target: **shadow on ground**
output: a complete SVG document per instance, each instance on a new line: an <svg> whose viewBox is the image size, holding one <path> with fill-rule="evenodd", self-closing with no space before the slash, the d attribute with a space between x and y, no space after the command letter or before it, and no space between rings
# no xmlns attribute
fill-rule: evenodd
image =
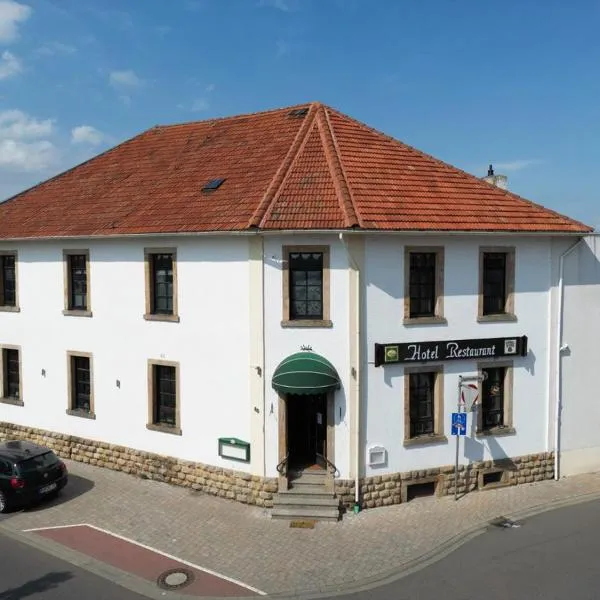
<svg viewBox="0 0 600 600"><path fill-rule="evenodd" d="M34 512L45 509L49 507L63 504L75 499L91 490L95 485L93 481L77 475L69 474L69 480L67 484L59 493L42 500L39 504L31 505L24 510L27 512Z"/></svg>
<svg viewBox="0 0 600 600"><path fill-rule="evenodd" d="M0 589L0 600L20 600L32 596L46 592L73 578L73 574L69 572L64 571L60 572L52 572L38 578L30 581L20 586L2 591Z"/></svg>

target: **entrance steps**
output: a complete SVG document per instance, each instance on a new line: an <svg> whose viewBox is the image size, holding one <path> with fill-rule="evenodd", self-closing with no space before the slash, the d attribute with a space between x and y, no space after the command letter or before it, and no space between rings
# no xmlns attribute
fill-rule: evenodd
<svg viewBox="0 0 600 600"><path fill-rule="evenodd" d="M340 517L340 500L326 488L326 472L309 470L290 475L289 490L281 491L274 497L271 517L275 519L284 519L293 520L300 519L324 521L338 521Z"/></svg>

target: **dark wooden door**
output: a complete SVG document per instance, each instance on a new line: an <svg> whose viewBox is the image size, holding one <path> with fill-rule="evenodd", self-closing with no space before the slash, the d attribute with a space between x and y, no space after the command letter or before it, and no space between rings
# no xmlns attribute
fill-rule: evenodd
<svg viewBox="0 0 600 600"><path fill-rule="evenodd" d="M322 457L326 457L327 411L326 395L299 396L291 395L287 398L287 425L289 462L290 466L298 468L308 467L317 464L324 466Z"/></svg>

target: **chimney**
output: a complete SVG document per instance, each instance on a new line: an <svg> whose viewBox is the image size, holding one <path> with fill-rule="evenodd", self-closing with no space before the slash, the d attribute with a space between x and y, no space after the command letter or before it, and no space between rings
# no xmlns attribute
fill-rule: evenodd
<svg viewBox="0 0 600 600"><path fill-rule="evenodd" d="M495 175L493 167L490 163L488 170L487 176L483 177L483 180L502 189L507 189L507 175Z"/></svg>

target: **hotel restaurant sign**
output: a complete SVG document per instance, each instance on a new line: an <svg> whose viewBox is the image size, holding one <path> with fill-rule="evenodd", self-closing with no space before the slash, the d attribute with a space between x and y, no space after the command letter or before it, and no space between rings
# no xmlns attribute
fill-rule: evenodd
<svg viewBox="0 0 600 600"><path fill-rule="evenodd" d="M518 337L496 338L404 343L375 344L375 366L400 363L423 363L435 361L482 359L523 356L527 356L527 335Z"/></svg>

